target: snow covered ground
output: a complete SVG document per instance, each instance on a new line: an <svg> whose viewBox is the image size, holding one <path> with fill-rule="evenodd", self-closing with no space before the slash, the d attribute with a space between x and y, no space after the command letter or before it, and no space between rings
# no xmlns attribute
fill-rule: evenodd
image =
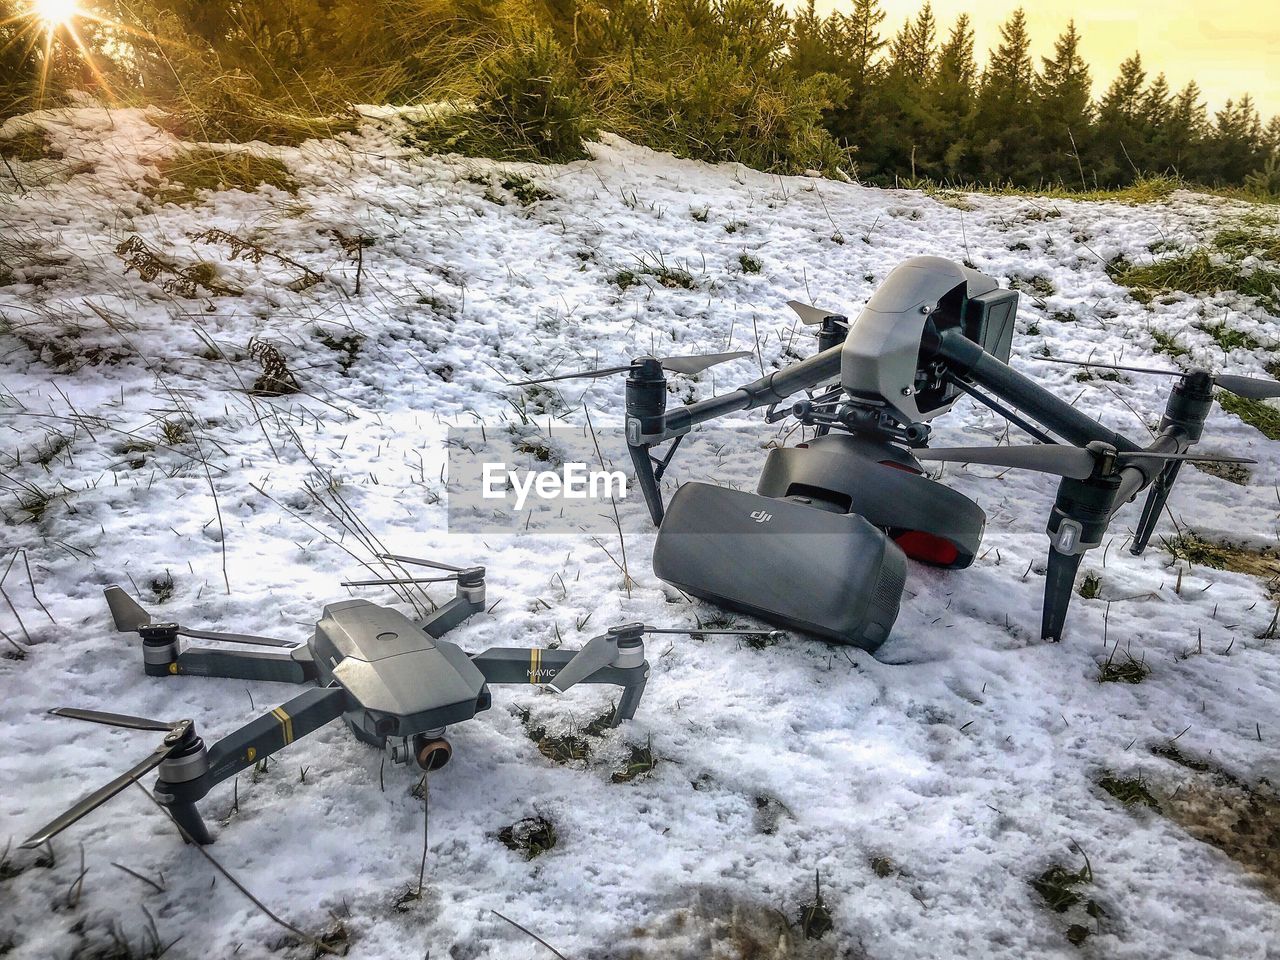
<svg viewBox="0 0 1280 960"><path fill-rule="evenodd" d="M0 140L36 123L62 156L0 169L0 525L7 659L0 660L0 850L154 748L152 735L46 717L59 704L195 721L207 738L221 735L297 692L283 685L143 677L136 639L111 632L101 588L131 582L146 605L186 624L299 638L372 556L354 516L392 550L488 565L491 609L450 635L470 651L493 645L579 644L614 622L693 626L717 614L664 588L648 567L653 534L635 526L624 542L632 584L625 590L616 535L449 535L441 476L445 428L519 419L507 381L654 352L760 351L676 386L679 399L708 396L812 350L783 304L796 296L853 313L896 262L928 252L1037 289L1023 298L1013 363L1113 427L1139 438L1164 407L1164 378L1084 382L1039 354L1161 364L1151 331L1175 335L1199 363L1259 376L1269 351L1221 348L1199 325L1220 323L1274 345L1277 318L1233 296L1139 304L1107 277L1103 262L1119 254L1145 263L1155 242L1194 245L1247 208L1190 193L1144 207L977 195L950 199L682 161L608 138L588 161L547 168L424 156L402 147L393 119L336 141L267 150L286 164L299 190L215 191L186 206L155 201L155 163L183 147L140 112L82 109L8 120ZM412 776L335 724L283 751L265 773L216 788L201 805L218 838L210 853L271 908L304 931L346 937L352 957L547 957L550 951L494 914L519 922L568 957L1278 957L1276 887L1154 809L1123 806L1096 785L1103 773L1142 778L1155 796L1280 777L1280 646L1263 640L1277 601L1262 579L1178 563L1156 545L1140 559L1122 549L1138 507L1130 507L1084 567L1102 578L1097 599L1075 598L1063 644L1037 639L1050 478L978 467L946 469L946 481L983 505L990 519L981 559L959 574L912 566L897 629L878 657L797 637L758 651L727 637L649 643L654 675L635 722L590 740L588 759L560 765L540 753L522 716L567 733L607 707L608 688L579 688L562 698L530 688L495 688L493 709L451 730L455 760L431 779L424 897L396 906L418 879L424 815ZM11 849L0 872L0 954L16 958L99 956L123 937L141 955L152 922L170 957L312 956L221 878L137 790L129 790L53 841L55 856ZM1169 503L1178 522L1212 539L1275 545L1280 445L1215 406L1202 447L1257 459L1245 486L1187 468ZM617 377L530 398L524 413L618 426L623 384ZM1076 872L1088 855L1093 881L1075 889L1102 910L1053 912L1029 882L1056 864ZM254 337L278 347L303 392L277 398L252 397ZM934 433L939 444L992 442L1005 422L963 400ZM536 812L555 823L558 845L531 861L496 840L498 830ZM719 462L716 479L749 486L772 429L755 413L740 418L759 443ZM1151 669L1141 684L1098 683L1105 633ZM794 925L818 872L834 930L807 942ZM610 782L635 745L650 745L658 765L630 783ZM1177 750L1222 772L1195 772L1152 752L1177 736ZM258 243L260 261L205 233L212 228ZM644 270L686 269L693 285L666 287ZM697 459L675 462L671 483L712 472ZM142 248L161 258L160 273L126 268ZM1079 949L1067 940L1070 923L1092 933ZM527 175L546 196L507 178Z"/></svg>

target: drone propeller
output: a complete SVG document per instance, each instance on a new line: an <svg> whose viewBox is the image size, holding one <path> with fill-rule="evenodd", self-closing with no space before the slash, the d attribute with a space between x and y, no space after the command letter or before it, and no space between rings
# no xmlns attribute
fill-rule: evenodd
<svg viewBox="0 0 1280 960"><path fill-rule="evenodd" d="M655 358L664 370L674 373L689 375L694 375L721 363L753 356L751 351L736 351L714 354L676 356ZM628 373L636 368L638 363L634 362L627 365L577 372L549 377L515 382L511 386L526 386L572 379L595 379L621 373Z"/></svg>
<svg viewBox="0 0 1280 960"><path fill-rule="evenodd" d="M547 686L559 693L565 693L569 688L600 670L614 664L619 658L619 633L609 631L588 641L555 676ZM638 641L642 634L669 634L699 636L708 635L727 635L750 636L765 634L775 641L786 635L783 631L729 630L665 629L639 625L631 628L621 628L623 636Z"/></svg>
<svg viewBox="0 0 1280 960"><path fill-rule="evenodd" d="M378 559L391 560L407 564L423 566L455 573L461 573L465 568L452 565L443 562L387 553L374 554Z"/></svg>
<svg viewBox="0 0 1280 960"><path fill-rule="evenodd" d="M157 621L130 596L117 585L112 585L104 591L117 631L122 633L137 632L151 624L164 621ZM175 624L177 634L191 638L263 646L286 647L291 648L297 645L289 641L243 634L226 633L193 629Z"/></svg>
<svg viewBox="0 0 1280 960"><path fill-rule="evenodd" d="M1090 449L1058 444L1043 444L1022 446L937 448L912 450L917 460L957 462L1030 470L1081 480L1089 478L1096 468L1099 453ZM1186 453L1163 453L1151 451L1116 452L1115 457L1118 465L1123 466L1134 460L1147 459L1248 464L1257 462L1251 459Z"/></svg>
<svg viewBox="0 0 1280 960"><path fill-rule="evenodd" d="M786 303L799 317L805 325L820 325L829 319L842 326L848 327L848 320L844 315L796 300L790 300Z"/></svg>
<svg viewBox="0 0 1280 960"><path fill-rule="evenodd" d="M48 711L51 715L88 721L122 728L165 732L175 728L181 722L167 722L127 715L73 708L58 708Z"/></svg>
<svg viewBox="0 0 1280 960"><path fill-rule="evenodd" d="M1245 399L1267 399L1280 398L1280 381L1270 379L1227 374L1218 374L1211 377L1214 383L1225 390ZM1187 376L1181 371L1110 364L1049 357L1041 357L1052 362L1088 367L1093 367L1134 373L1178 377Z"/></svg>
<svg viewBox="0 0 1280 960"><path fill-rule="evenodd" d="M161 744L146 758L127 771L78 801L71 807L35 833L20 845L22 849L31 849L39 846L82 818L159 766L175 751L189 745L188 735L191 730L191 720L181 720L171 724L143 718L69 708L50 710L51 714L134 729L164 731L165 736Z"/></svg>
<svg viewBox="0 0 1280 960"><path fill-rule="evenodd" d="M420 577L383 578L354 581L343 581L340 585L344 587L359 587L389 585L419 584L445 582L455 582L460 579L458 573L439 577Z"/></svg>

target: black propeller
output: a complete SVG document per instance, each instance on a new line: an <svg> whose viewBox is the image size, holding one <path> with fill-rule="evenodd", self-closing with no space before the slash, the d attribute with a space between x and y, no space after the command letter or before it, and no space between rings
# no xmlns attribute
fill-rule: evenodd
<svg viewBox="0 0 1280 960"><path fill-rule="evenodd" d="M1270 379L1227 374L1219 374L1210 376L1215 384L1231 393L1246 399L1269 399L1280 398L1280 381ZM1088 367L1094 367L1143 374L1183 377L1188 375L1182 371L1109 364L1050 357L1040 357L1053 362Z"/></svg>
<svg viewBox="0 0 1280 960"><path fill-rule="evenodd" d="M340 585L344 587L358 587L388 585L416 584L446 582L455 582L461 578L458 574L437 577L406 577L384 578L354 581L343 581Z"/></svg>
<svg viewBox="0 0 1280 960"><path fill-rule="evenodd" d="M58 708L48 711L51 715L88 721L128 729L158 731L162 732L171 730L178 726L180 722L168 722L119 714L73 708Z"/></svg>
<svg viewBox="0 0 1280 960"><path fill-rule="evenodd" d="M164 621L157 621L128 594L117 585L112 585L104 591L105 596L117 630L122 633L139 632L143 627ZM175 623L176 634L192 638L254 645L292 648L297 645L291 642L272 638L192 629Z"/></svg>
<svg viewBox="0 0 1280 960"><path fill-rule="evenodd" d="M407 564L423 566L455 573L462 573L465 568L452 565L443 562L387 553L380 553L375 555L378 559L391 560Z"/></svg>
<svg viewBox="0 0 1280 960"><path fill-rule="evenodd" d="M81 799L66 811L36 832L19 846L24 849L36 848L76 822L159 766L175 751L200 744L194 734L191 721L186 719L172 723L116 714L70 708L59 708L49 711L54 715L79 719L132 729L162 731L166 734L160 745L146 758L127 771Z"/></svg>
<svg viewBox="0 0 1280 960"><path fill-rule="evenodd" d="M485 569L481 567L464 568L437 561L387 553L374 554L378 559L394 561L398 563L423 566L448 572L444 575L436 577L393 577L341 582L342 587L350 587L415 584L462 581L472 584L484 577Z"/></svg>
<svg viewBox="0 0 1280 960"><path fill-rule="evenodd" d="M1114 448L1092 449L1059 444L992 447L925 448L911 451L917 460L959 462L1031 470L1081 480L1089 478L1094 472L1101 456L1112 455L1117 465L1122 467L1135 460L1152 459L1167 461L1187 461L1249 464L1257 461L1245 458L1185 453L1163 453L1152 451L1116 452Z"/></svg>
<svg viewBox="0 0 1280 960"><path fill-rule="evenodd" d="M735 351L715 354L675 356L655 358L664 370L677 374L693 375L724 362L754 356L750 351ZM512 386L524 386L581 378L594 379L621 373L628 373L639 366L638 360L630 364L587 371L583 371L543 378L514 382Z"/></svg>

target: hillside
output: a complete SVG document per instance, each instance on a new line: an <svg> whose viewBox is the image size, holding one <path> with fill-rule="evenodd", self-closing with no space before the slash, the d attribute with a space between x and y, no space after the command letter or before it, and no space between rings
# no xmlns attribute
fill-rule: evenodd
<svg viewBox="0 0 1280 960"><path fill-rule="evenodd" d="M56 863L15 846L58 811L148 753L152 736L44 716L60 704L195 721L210 739L297 692L274 684L142 676L136 639L112 633L101 588L119 581L155 610L191 625L302 639L345 579L368 573L376 548L488 566L490 609L449 636L463 646L580 644L611 623L705 626L718 612L666 589L648 567L653 537L630 511L626 534L449 534L441 477L446 426L568 423L619 426L621 379L522 393L507 382L652 352L758 351L679 385L677 399L703 398L812 351L784 304L797 297L855 312L895 263L925 253L961 260L1023 290L1013 365L1135 438L1160 417L1168 380L1090 377L1042 356L1276 373L1276 306L1232 291L1200 295L1130 290L1115 278L1200 247L1228 227L1273 237L1275 210L1181 191L1147 204L887 190L680 160L607 137L585 161L547 167L424 155L413 147L405 112L368 109L359 132L295 147L183 144L146 111L82 108L19 116L0 125L0 565L6 658L0 661L0 851L0 956L147 956L154 937L175 957L312 956L179 841L160 811L131 789L55 840ZM1075 602L1063 644L1037 639L1052 479L982 467L947 467L945 481L981 503L989 518L983 554L970 570L950 574L913 565L895 634L876 656L795 636L759 650L728 637L652 639L653 676L635 721L601 735L581 730L609 705L606 691L494 687L493 709L451 730L454 762L431 777L425 887L415 901L425 815L414 777L334 724L204 800L218 862L291 924L350 946L350 957L546 957L548 949L493 914L514 919L568 957L1050 957L1099 956L1264 956L1280 938L1280 866L1276 860L1280 655L1275 629L1280 450L1267 409L1213 410L1202 448L1257 459L1247 471L1185 469L1168 506L1183 536L1133 558L1124 547L1132 506L1084 566L1098 580ZM669 477L752 485L766 442L786 432L743 414L732 454L676 460ZM991 443L1005 435L1005 421L966 400L936 425L941 445ZM535 813L555 825L555 848L528 861L495 835ZM805 941L796 920L813 897L816 870L833 932ZM559 763L548 755L566 734L580 735L588 756ZM643 749L658 759L640 777L612 782ZM1133 663L1138 683L1098 681ZM1267 269L1251 249L1239 269Z"/></svg>

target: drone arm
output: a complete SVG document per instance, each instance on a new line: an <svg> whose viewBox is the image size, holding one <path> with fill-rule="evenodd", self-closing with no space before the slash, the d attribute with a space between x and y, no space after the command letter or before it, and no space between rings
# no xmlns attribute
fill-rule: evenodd
<svg viewBox="0 0 1280 960"><path fill-rule="evenodd" d="M291 654L240 652L190 647L180 653L166 665L147 660L148 671L157 675L186 675L264 681L285 682L299 684L315 681L316 675L315 666L303 646Z"/></svg>
<svg viewBox="0 0 1280 960"><path fill-rule="evenodd" d="M484 609L485 603L485 594L483 580L477 586L467 587L460 584L457 595L441 607L429 617L418 622L422 630L434 638L438 639L476 613Z"/></svg>
<svg viewBox="0 0 1280 960"><path fill-rule="evenodd" d="M949 330L925 342L925 348L947 363L955 373L968 377L1047 427L1073 444L1082 446L1094 441L1101 441L1123 452L1140 450L1136 444L1093 419L988 353L958 330Z"/></svg>
<svg viewBox="0 0 1280 960"><path fill-rule="evenodd" d="M663 520L664 508L650 448L669 440L676 440L688 433L693 426L735 412L752 409L780 401L800 390L813 386L839 374L841 346L835 345L806 360L769 374L730 392L672 410L666 410L666 384L659 368L640 367L633 370L627 381L627 413L626 438L637 480L655 526Z"/></svg>
<svg viewBox="0 0 1280 960"><path fill-rule="evenodd" d="M486 650L472 658L473 662L481 671L488 683L522 683L542 685L554 679L580 651L574 650L561 650L498 647ZM642 660L634 666L603 666L577 682L612 684L623 688L622 696L612 717L611 726L632 718L643 694L650 671L648 661Z"/></svg>
<svg viewBox="0 0 1280 960"><path fill-rule="evenodd" d="M766 375L733 391L667 412L663 439L678 436L688 432L692 426L735 412L754 409L781 401L801 390L814 387L826 380L839 375L842 346L836 345L805 360Z"/></svg>
<svg viewBox="0 0 1280 960"><path fill-rule="evenodd" d="M168 797L165 802L170 805L193 803L205 796L214 785L229 778L342 715L347 705L347 694L341 687L327 687L308 690L268 713L253 720L218 741L208 749L206 770L198 777L180 782L166 781L163 767L156 794Z"/></svg>

